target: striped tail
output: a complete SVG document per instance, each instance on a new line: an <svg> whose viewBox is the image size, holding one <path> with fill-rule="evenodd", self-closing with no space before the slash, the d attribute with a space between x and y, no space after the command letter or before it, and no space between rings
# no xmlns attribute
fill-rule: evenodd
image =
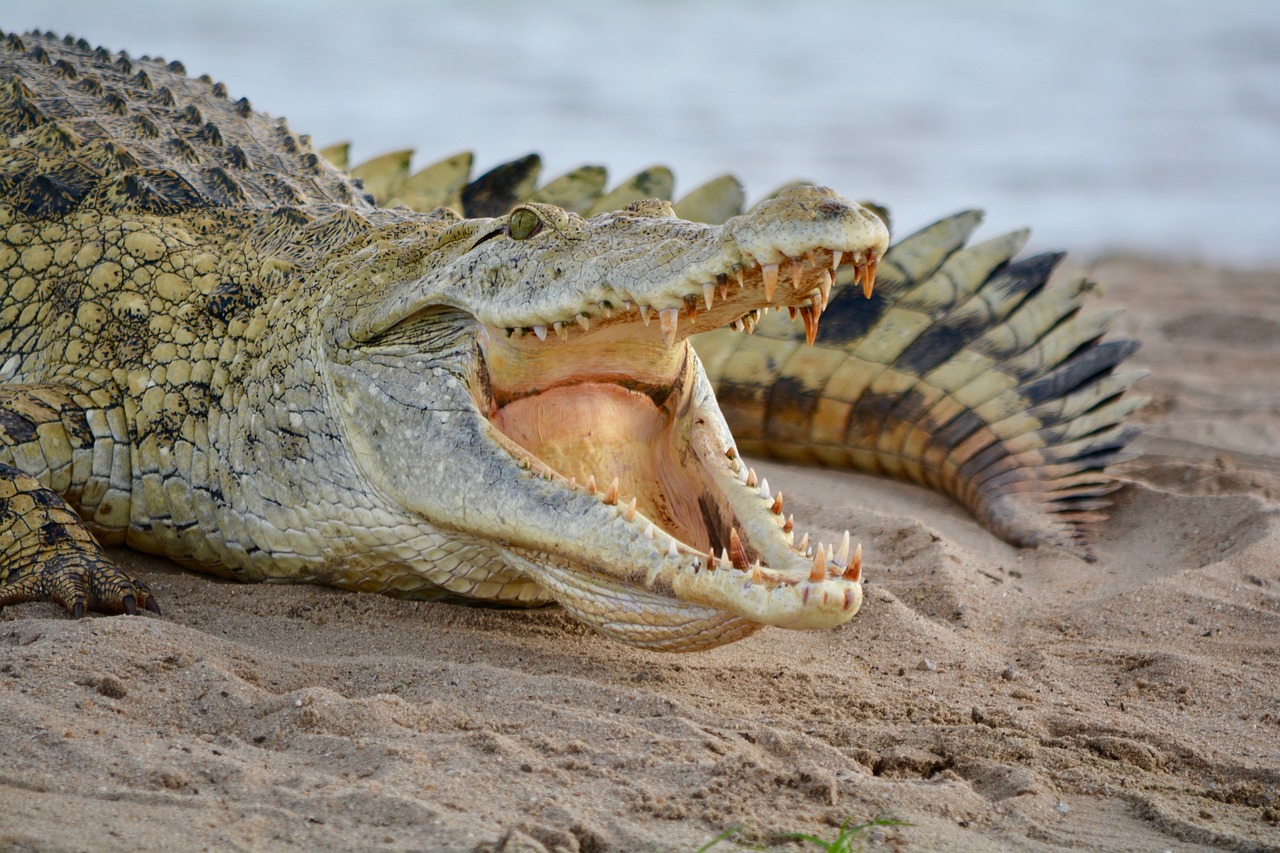
<svg viewBox="0 0 1280 853"><path fill-rule="evenodd" d="M1082 524L1104 519L1109 494L1120 485L1104 469L1130 456L1125 449L1140 430L1124 422L1146 399L1124 393L1144 372L1115 370L1139 346L1135 340L1101 340L1115 312L1079 314L1091 283L1083 279L1049 282L1061 254L1047 254L1014 261L1028 234L1022 231L972 246L963 245L982 219L979 212L965 212L943 220L893 245L880 264L874 295L867 300L847 272L836 282L813 347L804 346L803 331L778 314L765 316L750 336L722 329L695 341L730 427L744 452L815 464L853 468L914 481L954 497L997 535L1016 545L1083 546Z"/></svg>
<svg viewBox="0 0 1280 853"><path fill-rule="evenodd" d="M1028 236L1023 231L971 246L964 245L982 219L979 212L964 212L930 226L892 246L880 264L873 296L868 300L852 282L852 267L841 267L813 347L806 346L802 329L777 313L764 317L749 336L726 329L698 336L694 341L740 448L746 452L819 465L848 467L914 481L956 498L995 534L1016 545L1084 548L1083 524L1102 520L1118 483L1105 468L1132 456L1126 448L1140 430L1125 420L1147 400L1125 392L1145 371L1115 369L1139 347L1133 340L1101 340L1115 312L1078 313L1092 285L1086 280L1048 281L1061 255L1049 254L1013 261ZM587 215L616 209L641 198L672 199L673 178L664 166L648 168L608 191L605 169L587 165L538 187L541 162L534 154L471 178L472 156L464 152L410 174L411 150L386 154L350 170L385 207L401 203L421 211L448 205L470 217L500 215L525 199L544 201ZM677 216L717 224L741 212L745 195L736 179L723 175L673 202ZM338 166L348 167L344 143L321 152Z"/></svg>

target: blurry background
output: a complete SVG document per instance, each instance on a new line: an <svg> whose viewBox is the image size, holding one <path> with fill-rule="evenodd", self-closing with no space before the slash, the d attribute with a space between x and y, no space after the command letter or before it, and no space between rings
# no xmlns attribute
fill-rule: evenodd
<svg viewBox="0 0 1280 853"><path fill-rule="evenodd" d="M475 150L478 171L536 150L544 158L544 180L585 162L606 165L613 183L654 162L675 169L678 195L725 171L744 180L750 200L793 178L805 178L890 205L900 234L962 207L981 206L989 212L985 233L1033 224L1035 248L1061 247L1089 256L1119 250L1244 266L1280 263L1280 5L1273 0L1019 2L1015 0L860 2L706 0L702 2L452 2L292 0L41 0L0 5L0 29L55 29L106 47L182 60L192 75L207 73L322 145L351 139L354 163L394 148L416 147L415 169L462 149Z"/></svg>

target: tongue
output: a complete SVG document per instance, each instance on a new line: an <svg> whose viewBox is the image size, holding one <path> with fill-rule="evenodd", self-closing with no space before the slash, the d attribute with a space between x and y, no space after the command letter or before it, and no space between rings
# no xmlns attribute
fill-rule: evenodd
<svg viewBox="0 0 1280 853"><path fill-rule="evenodd" d="M503 433L565 477L575 478L581 488L592 475L603 493L615 477L619 479L619 505L626 505L634 496L640 513L686 544L706 552L710 546L698 499L707 490L694 474L703 467L689 450L687 439L677 434L675 422L668 411L658 408L650 397L613 384L590 382L556 387L537 395L516 400L500 409L493 421Z"/></svg>

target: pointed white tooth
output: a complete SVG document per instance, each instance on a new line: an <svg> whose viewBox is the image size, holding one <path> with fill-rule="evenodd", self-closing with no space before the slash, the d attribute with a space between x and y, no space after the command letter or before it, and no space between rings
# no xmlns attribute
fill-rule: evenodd
<svg viewBox="0 0 1280 853"><path fill-rule="evenodd" d="M799 289L802 281L802 267L799 259L792 259L792 283L793 289Z"/></svg>
<svg viewBox="0 0 1280 853"><path fill-rule="evenodd" d="M748 483L749 475L747 466L743 465L739 467L738 476L741 481L745 486Z"/></svg>
<svg viewBox="0 0 1280 853"><path fill-rule="evenodd" d="M644 535L647 539L652 540L654 539L654 525L651 523L649 523L646 528Z"/></svg>
<svg viewBox="0 0 1280 853"><path fill-rule="evenodd" d="M843 569L848 564L850 555L851 539L849 531L844 531L839 550L834 561Z"/></svg>
<svg viewBox="0 0 1280 853"><path fill-rule="evenodd" d="M726 567L731 568L733 567L727 548L722 546L722 549L720 557L721 563L723 563Z"/></svg>
<svg viewBox="0 0 1280 853"><path fill-rule="evenodd" d="M835 272L841 262L843 255L843 250L833 250L831 268L832 272Z"/></svg>
<svg viewBox="0 0 1280 853"><path fill-rule="evenodd" d="M639 307L642 321L646 327L650 324L649 315L650 307L646 305L642 304Z"/></svg>
<svg viewBox="0 0 1280 853"><path fill-rule="evenodd" d="M679 310L676 308L666 308L660 310L660 321L664 344L668 349L674 345L678 328Z"/></svg>
<svg viewBox="0 0 1280 853"><path fill-rule="evenodd" d="M671 558L678 558L679 554L675 540L669 540L669 545L667 553L667 556Z"/></svg>
<svg viewBox="0 0 1280 853"><path fill-rule="evenodd" d="M731 325L736 331L741 332L745 331L745 326L740 318L733 321Z"/></svg>
<svg viewBox="0 0 1280 853"><path fill-rule="evenodd" d="M809 535L806 531L803 535L797 549L800 553L806 553L809 542Z"/></svg>
<svg viewBox="0 0 1280 853"><path fill-rule="evenodd" d="M727 283L723 284L720 284L718 288L720 298L723 300L727 299L728 295L728 288Z"/></svg>
<svg viewBox="0 0 1280 853"><path fill-rule="evenodd" d="M707 310L711 310L715 295L715 285L710 282L703 284L703 290L704 300Z"/></svg>
<svg viewBox="0 0 1280 853"><path fill-rule="evenodd" d="M745 286L744 281L743 272L741 268L739 268L734 270L735 276L736 276L737 284L740 289Z"/></svg>
<svg viewBox="0 0 1280 853"><path fill-rule="evenodd" d="M633 303L628 300L624 300L622 303L623 311L629 314L633 308Z"/></svg>
<svg viewBox="0 0 1280 853"><path fill-rule="evenodd" d="M746 483L747 486L751 488L757 488L759 483L756 473L753 468L749 468Z"/></svg>
<svg viewBox="0 0 1280 853"><path fill-rule="evenodd" d="M542 341L546 341L547 331L547 327L544 325L535 325L532 327L536 336Z"/></svg>
<svg viewBox="0 0 1280 853"><path fill-rule="evenodd" d="M762 480L759 489L760 496L766 500L770 500L773 498L769 488L767 478Z"/></svg>
<svg viewBox="0 0 1280 853"><path fill-rule="evenodd" d="M609 304L603 302L598 304L601 311L606 319L611 319L613 315L612 308Z"/></svg>
<svg viewBox="0 0 1280 853"><path fill-rule="evenodd" d="M778 264L774 263L761 266L765 297L767 302L773 302L774 296L776 289L778 273Z"/></svg>
<svg viewBox="0 0 1280 853"><path fill-rule="evenodd" d="M568 340L568 332L563 323L557 320L553 325L553 328L557 336L564 340Z"/></svg>
<svg viewBox="0 0 1280 853"><path fill-rule="evenodd" d="M829 299L833 281L830 271L824 270L819 285L824 306L824 310Z"/></svg>
<svg viewBox="0 0 1280 853"><path fill-rule="evenodd" d="M588 316L584 313L579 313L575 318L584 331L590 331L590 321Z"/></svg>
<svg viewBox="0 0 1280 853"><path fill-rule="evenodd" d="M586 489L589 494L594 495L597 493L598 489L594 475L590 475L586 484Z"/></svg>
<svg viewBox="0 0 1280 853"><path fill-rule="evenodd" d="M633 496L626 508L623 516L625 521L630 522L634 522L636 515L636 505L637 499Z"/></svg>

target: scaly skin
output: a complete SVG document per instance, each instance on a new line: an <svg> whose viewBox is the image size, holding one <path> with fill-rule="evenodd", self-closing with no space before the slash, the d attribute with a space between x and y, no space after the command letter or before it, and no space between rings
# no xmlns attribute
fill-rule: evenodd
<svg viewBox="0 0 1280 853"><path fill-rule="evenodd" d="M869 284L889 236L881 219L824 188L795 189L717 227L683 221L655 200L586 219L548 204L526 203L504 216L460 220L455 213L378 209L348 178L311 153L309 142L177 66L91 51L87 44L33 34L0 46L0 379L0 460L6 480L0 529L13 544L0 575L0 604L49 597L73 609L126 610L155 605L145 587L122 578L55 497L74 507L98 540L163 554L187 565L240 579L306 581L427 598L445 593L518 604L558 600L589 625L629 643L669 649L704 648L744 636L762 626L826 628L850 619L860 603L860 558L848 547L807 556L792 546L792 525L742 465L688 336L747 318L767 303L808 309L838 263ZM776 286L778 264L800 271Z"/></svg>

